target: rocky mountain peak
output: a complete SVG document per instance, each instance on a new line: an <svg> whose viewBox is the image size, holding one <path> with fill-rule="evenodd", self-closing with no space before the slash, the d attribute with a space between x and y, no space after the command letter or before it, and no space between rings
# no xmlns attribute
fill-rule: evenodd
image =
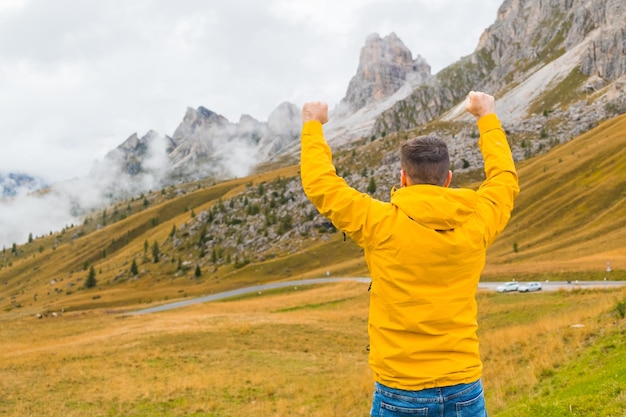
<svg viewBox="0 0 626 417"><path fill-rule="evenodd" d="M272 132L293 136L297 136L300 134L301 124L301 119L300 108L295 105L295 104L287 102L283 102L275 109L270 114L268 118L268 129Z"/></svg>
<svg viewBox="0 0 626 417"><path fill-rule="evenodd" d="M497 21L484 32L476 49L492 59L496 67L490 87L500 89L506 83L526 78L533 66L538 68L556 60L572 50L577 49L569 61L579 66L581 72L587 76L598 76L612 82L626 73L626 66L623 58L626 52L626 30L623 25L626 20L626 6L623 0L507 0L500 6Z"/></svg>
<svg viewBox="0 0 626 417"><path fill-rule="evenodd" d="M257 147L257 154L261 161L268 160L290 147L298 144L301 131L301 115L300 108L294 104L289 102L283 102L269 115L267 123L267 133L260 137Z"/></svg>
<svg viewBox="0 0 626 417"><path fill-rule="evenodd" d="M498 97L498 115L513 131L513 126L529 136L542 132L543 138L538 138L536 147L545 149L548 137L555 144L579 135L598 121L622 113L626 107L623 92L626 85L626 6L623 0L505 0L498 11L497 19L483 34L474 53L445 68L430 79L428 85L417 88L379 116L372 130L371 135L412 129L438 118L445 121L456 120L471 121L464 111L463 100L469 90L480 90L490 92ZM559 125L558 131L552 132L536 127L545 124Z"/></svg>
<svg viewBox="0 0 626 417"><path fill-rule="evenodd" d="M223 116L201 106L196 109L188 107L182 120L171 137L161 135L152 130L142 137L135 133L115 149L107 154L104 161L93 168L91 174L93 178L102 178L117 170L132 178L132 182L144 184L163 186L173 182L188 181L201 178L212 177L221 179L246 175L257 163L264 162L284 149L298 142L301 124L300 108L291 103L283 102L270 114L267 122L261 122L249 115L243 114L237 123L233 123Z"/></svg>
<svg viewBox="0 0 626 417"><path fill-rule="evenodd" d="M159 133L153 130L149 130L143 137L139 137L137 133L134 133L126 139L123 143L118 146L118 150L123 152L128 151L137 151L148 146L148 143L153 140L160 137Z"/></svg>
<svg viewBox="0 0 626 417"><path fill-rule="evenodd" d="M414 60L411 52L393 31L383 39L376 33L369 35L364 46L361 50L359 63L356 75L351 79L343 102L349 104L352 110L358 110L370 103L390 96L403 86L406 82L412 79L424 80L430 76L431 72L430 65L419 54Z"/></svg>
<svg viewBox="0 0 626 417"><path fill-rule="evenodd" d="M192 117L205 119L210 122L220 123L227 122L226 118L200 105L197 110L193 111L194 110L189 108L187 114L191 115ZM190 113L189 110L193 110Z"/></svg>
<svg viewBox="0 0 626 417"><path fill-rule="evenodd" d="M250 115L246 114L244 114L240 116L239 125L244 126L254 126L259 124L260 122L256 119Z"/></svg>
<svg viewBox="0 0 626 417"><path fill-rule="evenodd" d="M177 143L182 139L187 138L194 135L197 130L203 130L212 127L221 127L229 123L226 118L201 106L195 109L188 107L182 122L173 134L173 140Z"/></svg>

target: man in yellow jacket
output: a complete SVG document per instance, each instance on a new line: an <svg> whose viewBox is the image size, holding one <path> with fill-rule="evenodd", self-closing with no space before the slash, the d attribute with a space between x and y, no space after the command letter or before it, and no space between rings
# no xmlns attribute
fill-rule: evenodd
<svg viewBox="0 0 626 417"><path fill-rule="evenodd" d="M515 198L519 192L516 170L505 134L495 113L495 98L485 93L469 92L465 109L476 117L480 136L478 144L484 157L485 180L477 190L448 188L452 176L447 146L442 140L432 137L418 137L401 145L401 189L393 191L390 202L379 201L350 187L336 173L330 149L324 139L322 125L328 121L328 106L319 102L306 103L302 110L301 180L306 195L322 214L363 248L372 281L368 325L370 344L369 363L376 379L371 416L431 415L444 416L486 416L481 378L482 369L477 334L477 308L475 296L487 249L508 222Z"/></svg>

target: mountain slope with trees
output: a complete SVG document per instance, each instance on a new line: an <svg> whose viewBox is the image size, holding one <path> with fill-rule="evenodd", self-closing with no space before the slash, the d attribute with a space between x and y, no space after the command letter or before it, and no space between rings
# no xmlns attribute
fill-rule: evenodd
<svg viewBox="0 0 626 417"><path fill-rule="evenodd" d="M333 276L368 275L360 249L317 213L301 191L297 165L262 174L217 184L197 182L179 188L171 187L115 206L86 218L84 224L70 227L57 234L35 237L28 243L3 250L0 259L0 307L6 312L29 315L39 311L127 306L213 292L270 281L325 275L328 270ZM488 278L497 280L505 276L568 271L603 271L606 260L611 262L613 278L623 278L626 271L626 211L624 191L626 187L626 114L606 122L579 138L520 164L519 173L522 190L509 225L489 251L485 273ZM390 166L383 164L379 175L368 168L385 147L392 147L405 137L392 135L385 140L369 141L360 148L362 171L349 174L354 160L351 153L339 154L337 159L338 171L358 188L385 200L391 187L381 174ZM455 186L475 187L481 173L457 176ZM387 159L397 151L389 151Z"/></svg>

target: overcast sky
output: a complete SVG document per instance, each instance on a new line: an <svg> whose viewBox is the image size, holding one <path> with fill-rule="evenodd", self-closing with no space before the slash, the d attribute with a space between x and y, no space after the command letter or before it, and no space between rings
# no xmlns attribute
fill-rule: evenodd
<svg viewBox="0 0 626 417"><path fill-rule="evenodd" d="M494 22L501 0L152 0L0 0L0 173L23 172L54 182L87 175L94 160L101 158L135 132L141 136L151 129L170 136L184 117L186 108L203 106L237 123L241 114L248 114L263 122L283 100L299 105L308 100L325 100L333 107L344 97L350 78L356 73L360 51L368 35L375 32L384 37L393 30L415 56L421 55L430 63L433 73L473 52L483 31Z"/></svg>

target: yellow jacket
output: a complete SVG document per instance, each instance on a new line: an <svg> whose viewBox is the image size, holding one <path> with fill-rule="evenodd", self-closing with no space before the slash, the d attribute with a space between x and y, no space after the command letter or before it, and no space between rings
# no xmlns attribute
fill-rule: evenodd
<svg viewBox="0 0 626 417"><path fill-rule="evenodd" d="M346 233L363 249L372 280L368 326L370 345L369 363L377 381L389 387L411 390L473 382L480 378L482 369L477 334L477 309L475 296L487 249L508 222L515 198L519 191L516 171L509 146L498 119L494 114L485 116L478 121L480 136L479 145L484 157L486 179L477 190L448 188L430 185L415 185L392 191L391 202L382 202L352 188L336 174L330 149L324 139L321 122L307 121L302 130L301 177L305 193L322 215L330 219L336 227Z"/></svg>

